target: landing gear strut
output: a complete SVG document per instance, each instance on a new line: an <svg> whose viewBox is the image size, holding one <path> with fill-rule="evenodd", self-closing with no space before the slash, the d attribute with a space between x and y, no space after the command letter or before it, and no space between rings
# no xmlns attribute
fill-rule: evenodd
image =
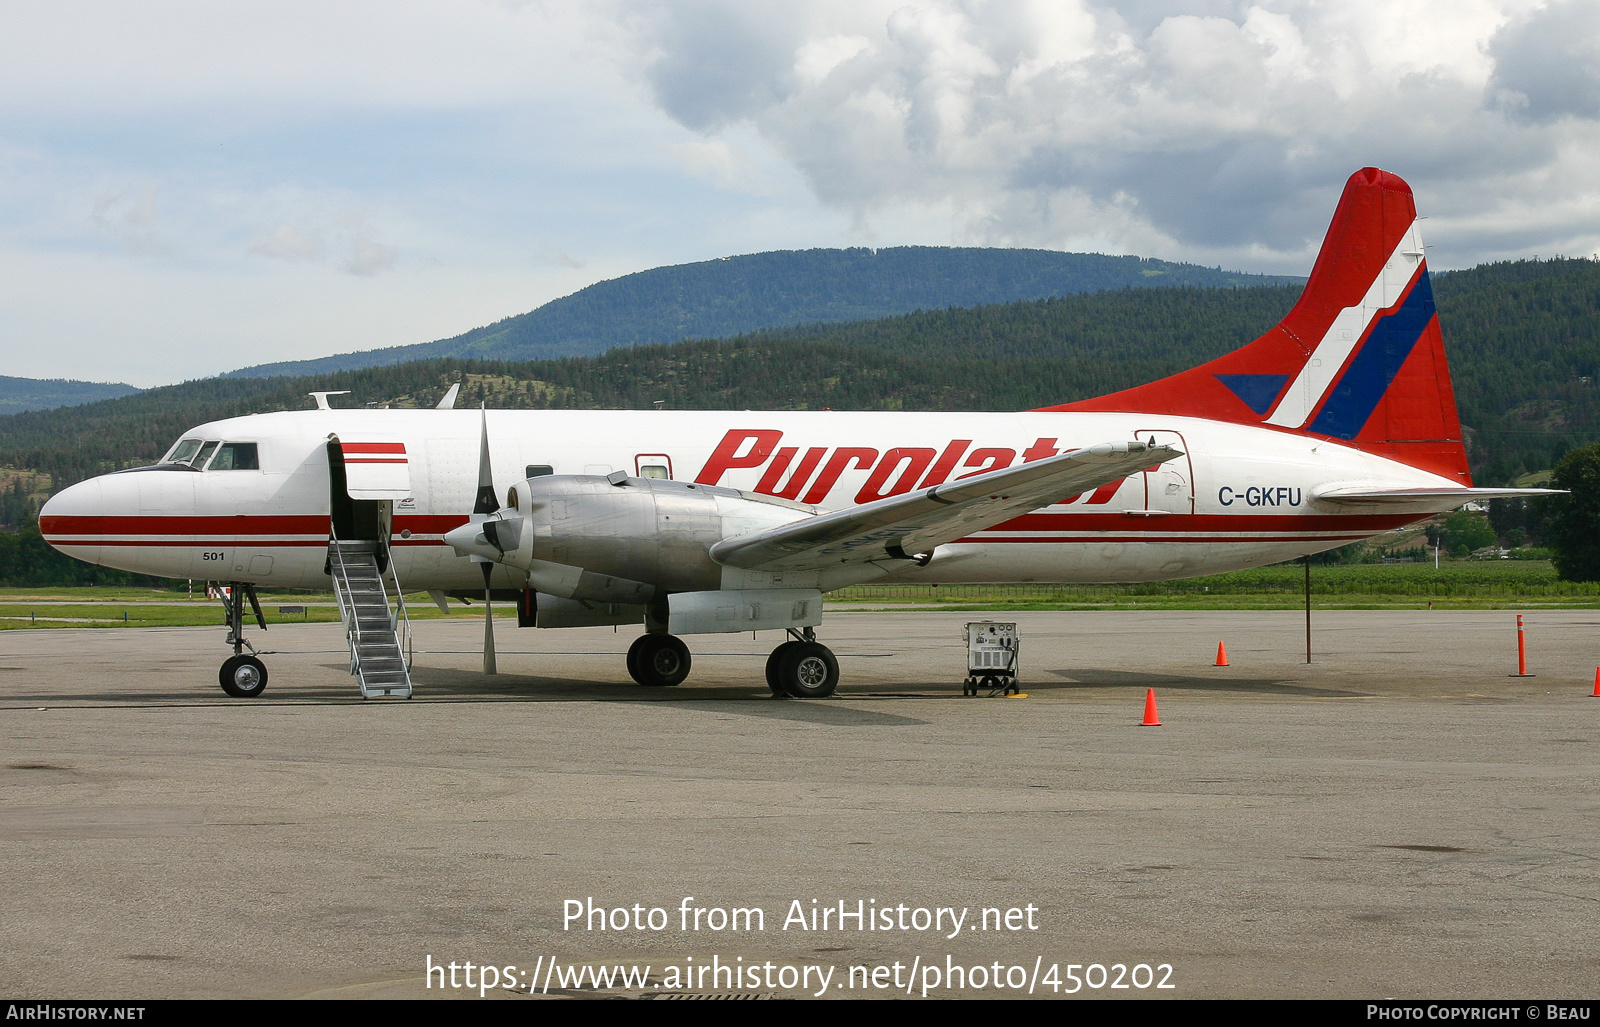
<svg viewBox="0 0 1600 1027"><path fill-rule="evenodd" d="M769 688L775 695L802 698L822 698L833 694L838 683L839 673L837 661L830 649L815 640L814 630L808 626L800 632L790 631L793 638L781 644L770 654L766 666L766 678Z"/></svg>
<svg viewBox="0 0 1600 1027"><path fill-rule="evenodd" d="M692 662L688 648L681 639L669 634L652 633L641 636L630 647L627 657L627 667L630 675L637 683L647 686L676 686L688 676Z"/></svg>
<svg viewBox="0 0 1600 1027"><path fill-rule="evenodd" d="M231 582L225 605L227 611L229 632L227 642L234 648L234 655L225 661L219 671L219 681L222 688L229 695L240 698L253 698L260 695L267 684L268 674L265 665L254 653L254 649L243 636L243 608L247 598L261 630L266 630L265 620L252 583ZM242 651L246 648L252 649L248 655Z"/></svg>

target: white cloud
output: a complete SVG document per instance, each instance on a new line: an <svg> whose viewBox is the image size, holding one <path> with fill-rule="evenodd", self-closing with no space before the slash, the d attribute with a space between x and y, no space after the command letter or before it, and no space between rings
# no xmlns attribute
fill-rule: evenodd
<svg viewBox="0 0 1600 1027"><path fill-rule="evenodd" d="M348 255L342 265L349 274L366 277L371 277L393 268L399 256L399 249L362 237L352 238Z"/></svg>
<svg viewBox="0 0 1600 1027"><path fill-rule="evenodd" d="M94 198L89 218L101 233L120 242L129 252L141 254L171 255L173 246L162 238L156 186L150 182L138 185L104 189Z"/></svg>
<svg viewBox="0 0 1600 1027"><path fill-rule="evenodd" d="M1344 177L1368 163L1402 174L1418 192L1436 268L1538 253L1600 251L1600 5L1592 0L608 0L561 4L474 0L10 0L0 8L0 276L0 342L11 374L162 381L254 363L447 337L620 273L740 252L847 244L999 244L1126 252L1249 269L1304 273Z"/></svg>
<svg viewBox="0 0 1600 1027"><path fill-rule="evenodd" d="M686 126L714 134L731 124L752 124L799 169L822 202L848 213L865 230L895 210L947 211L952 237L964 242L1063 245L1072 239L1104 239L1109 248L1155 247L1163 256L1235 263L1246 257L1302 271L1344 177L1361 165L1378 164L1409 178L1462 264L1497 255L1529 213L1521 198L1537 189L1544 203L1570 211L1593 211L1598 186L1575 171L1600 160L1600 37L1594 0L1564 0L1539 9L1518 0L1373 0L1094 4L1081 0L1033 4L949 2L806 7L809 16L756 17L745 2L663 6L642 55L659 104ZM1600 245L1600 221L1589 214L1563 234L1590 247ZM1503 114L1500 94L1524 97L1520 118Z"/></svg>
<svg viewBox="0 0 1600 1027"><path fill-rule="evenodd" d="M246 249L253 254L281 260L298 261L320 258L326 251L318 232L308 225L280 224L250 243Z"/></svg>
<svg viewBox="0 0 1600 1027"><path fill-rule="evenodd" d="M1545 7L1534 9L1513 20L1493 36L1486 51L1494 58L1495 69L1490 87L1495 97L1514 118L1543 124L1564 118L1600 119L1600 5L1590 0L1556 0Z"/></svg>

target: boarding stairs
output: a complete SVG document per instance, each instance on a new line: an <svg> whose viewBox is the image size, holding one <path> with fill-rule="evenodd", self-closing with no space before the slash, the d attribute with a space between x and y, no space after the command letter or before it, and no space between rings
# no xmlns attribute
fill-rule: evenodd
<svg viewBox="0 0 1600 1027"><path fill-rule="evenodd" d="M412 642L409 621L392 561L380 561L379 541L341 541L334 537L329 543L328 564L350 648L351 674L357 678L363 698L384 696L407 697L412 696L409 653ZM391 587L394 604L391 608Z"/></svg>

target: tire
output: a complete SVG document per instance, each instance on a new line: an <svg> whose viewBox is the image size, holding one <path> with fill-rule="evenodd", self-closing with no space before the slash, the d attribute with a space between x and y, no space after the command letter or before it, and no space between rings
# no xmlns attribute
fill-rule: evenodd
<svg viewBox="0 0 1600 1027"><path fill-rule="evenodd" d="M665 634L651 634L640 637L630 649L629 669L635 681L642 685L653 687L676 686L689 675L692 662L688 647L676 636Z"/></svg>
<svg viewBox="0 0 1600 1027"><path fill-rule="evenodd" d="M824 698L834 693L838 682L839 672L836 658L826 646L816 642L796 642L778 661L778 678L788 694L797 698Z"/></svg>
<svg viewBox="0 0 1600 1027"><path fill-rule="evenodd" d="M776 696L785 697L789 695L779 679L779 666L783 655L795 645L800 643L792 639L784 642L774 649L766 661L765 678L770 691Z"/></svg>
<svg viewBox="0 0 1600 1027"><path fill-rule="evenodd" d="M254 698L263 692L268 680L268 672L262 661L253 655L238 654L225 661L219 672L219 681L223 690L231 696L242 698Z"/></svg>
<svg viewBox="0 0 1600 1027"><path fill-rule="evenodd" d="M626 666L629 676L637 683L641 685L645 683L642 679L638 667L638 656L640 650L650 636L641 636L632 643L627 653L626 660Z"/></svg>

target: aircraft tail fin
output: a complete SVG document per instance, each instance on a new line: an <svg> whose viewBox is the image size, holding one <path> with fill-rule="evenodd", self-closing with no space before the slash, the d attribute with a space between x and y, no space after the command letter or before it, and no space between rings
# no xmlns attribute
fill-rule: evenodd
<svg viewBox="0 0 1600 1027"><path fill-rule="evenodd" d="M1347 182L1307 284L1294 307L1277 326L1248 345L1202 365L1158 381L1094 399L1045 408L1049 410L1154 412L1252 424L1336 441L1471 485L1466 455L1410 187L1395 174L1364 167Z"/></svg>

